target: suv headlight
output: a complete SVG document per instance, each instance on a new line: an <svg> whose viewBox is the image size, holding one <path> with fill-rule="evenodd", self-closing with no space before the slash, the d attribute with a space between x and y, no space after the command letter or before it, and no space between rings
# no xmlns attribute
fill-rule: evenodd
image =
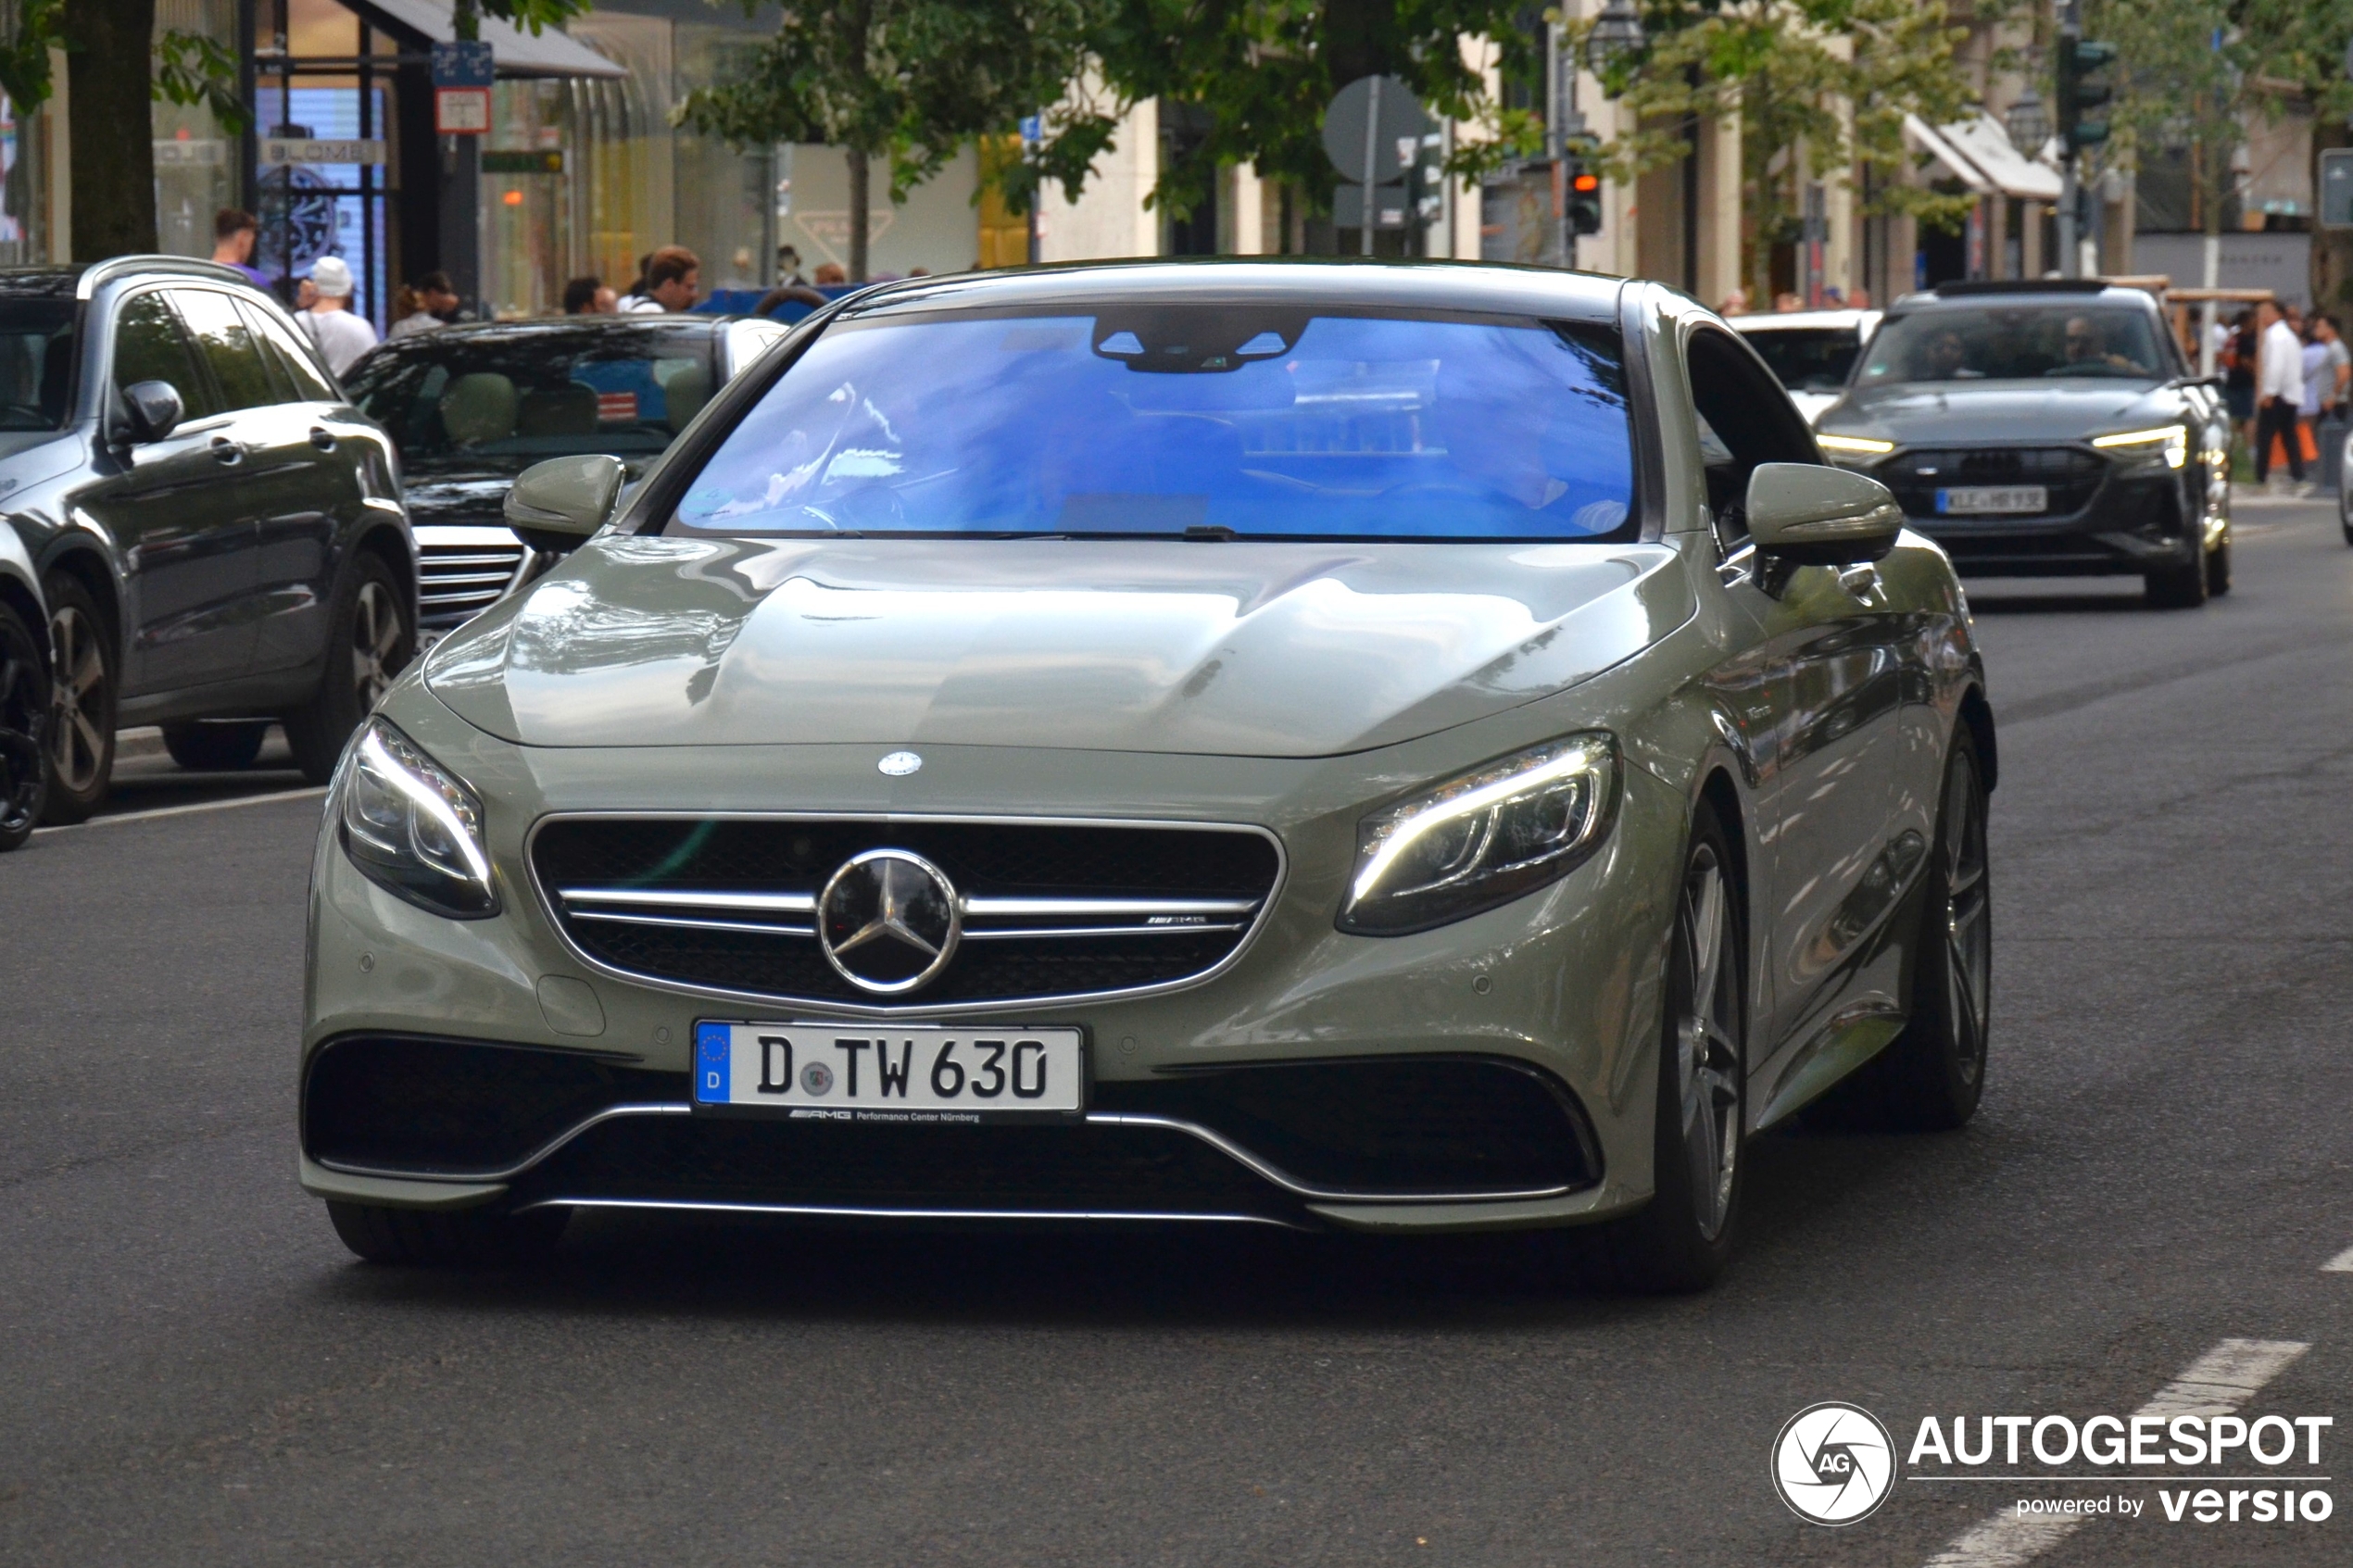
<svg viewBox="0 0 2353 1568"><path fill-rule="evenodd" d="M2160 463L2168 469L2178 470L2185 465L2188 448L2188 432L2182 423L2114 433L2095 438L2091 445L2122 464L2154 467Z"/></svg>
<svg viewBox="0 0 2353 1568"><path fill-rule="evenodd" d="M1597 732L1568 736L1480 766L1416 797L1366 816L1360 824L1355 872L1337 922L1340 931L1371 935L1402 935L1435 927L1499 906L1564 876L1588 858L1606 835L1617 808L1618 751L1613 735Z"/></svg>
<svg viewBox="0 0 2353 1568"><path fill-rule="evenodd" d="M432 912L454 919L483 919L499 910L484 835L482 805L472 793L384 720L372 718L362 729L345 758L333 802L342 846L354 865L371 881L398 897Z"/></svg>

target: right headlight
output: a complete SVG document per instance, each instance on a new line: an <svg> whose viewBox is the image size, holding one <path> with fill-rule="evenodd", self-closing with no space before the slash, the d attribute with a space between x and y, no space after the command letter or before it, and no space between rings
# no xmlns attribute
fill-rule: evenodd
<svg viewBox="0 0 2353 1568"><path fill-rule="evenodd" d="M361 873L394 895L437 914L455 919L481 919L499 912L484 840L483 809L475 795L384 720L370 719L345 757L333 805L343 849Z"/></svg>
<svg viewBox="0 0 2353 1568"><path fill-rule="evenodd" d="M1418 796L1366 816L1360 824L1355 872L1338 920L1340 930L1367 935L1403 935L1430 928L1497 907L1562 877L1589 857L1606 835L1617 807L1618 757L1614 736L1595 731L1567 737L1484 764Z"/></svg>

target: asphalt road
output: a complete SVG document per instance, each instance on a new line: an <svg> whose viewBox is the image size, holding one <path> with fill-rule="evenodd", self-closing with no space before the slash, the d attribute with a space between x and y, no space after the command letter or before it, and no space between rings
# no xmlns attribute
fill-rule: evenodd
<svg viewBox="0 0 2353 1568"><path fill-rule="evenodd" d="M2344 1563L2353 1479L2330 1467L2353 1437L2353 1274L2322 1267L2353 1246L2353 960L2346 920L2353 880L2353 558L2322 506L2243 507L2236 594L2198 612L2148 613L2128 585L1973 584L2002 732L1994 824L1997 932L1995 1055L1982 1114L1953 1136L1774 1135L1755 1146L1746 1250L1718 1289L1691 1299L1616 1299L1558 1280L1511 1241L1404 1248L1274 1236L840 1235L739 1224L584 1223L539 1274L456 1277L356 1265L293 1181L294 1057L313 796L41 834L0 876L0 1562L10 1563L707 1564L1925 1563L1961 1539L1960 1562ZM2240 1413L2334 1416L2319 1467L2338 1511L2323 1524L2167 1524L2151 1486L1903 1481L1878 1514L1841 1531L1801 1523L1774 1496L1767 1455L1784 1420L1824 1399L1866 1405L1907 1446L1922 1416L2132 1413L2225 1339L2284 1343ZM2070 1535L1978 1528L2021 1497L2142 1497L2143 1518L2095 1517Z"/></svg>

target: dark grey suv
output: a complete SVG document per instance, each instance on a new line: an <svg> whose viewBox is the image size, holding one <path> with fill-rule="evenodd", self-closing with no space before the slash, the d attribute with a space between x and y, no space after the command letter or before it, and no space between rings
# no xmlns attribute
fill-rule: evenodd
<svg viewBox="0 0 2353 1568"><path fill-rule="evenodd" d="M78 822L96 807L108 786L117 725L160 723L171 755L187 767L234 768L251 762L270 721L281 721L305 775L323 783L347 737L414 647L416 567L392 443L351 406L295 323L275 302L229 269L170 257L132 257L84 267L0 271L0 509L35 562L46 599L56 666L47 821Z"/></svg>

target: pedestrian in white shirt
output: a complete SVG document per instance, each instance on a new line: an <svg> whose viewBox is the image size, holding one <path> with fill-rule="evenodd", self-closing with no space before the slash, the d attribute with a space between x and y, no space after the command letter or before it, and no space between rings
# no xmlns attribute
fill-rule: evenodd
<svg viewBox="0 0 2353 1568"><path fill-rule="evenodd" d="M309 276L317 293L316 302L298 318L333 374L339 376L379 341L372 324L348 308L354 284L348 265L339 257L328 255L315 262Z"/></svg>
<svg viewBox="0 0 2353 1568"><path fill-rule="evenodd" d="M2259 321L2260 326L2256 393L2258 408L2254 463L2258 484L2268 484L2271 445L2276 435L2284 445L2290 475L2299 493L2304 491L2304 466L2297 425L2303 389L2302 345L2277 302L2266 300L2259 306Z"/></svg>
<svg viewBox="0 0 2353 1568"><path fill-rule="evenodd" d="M699 260L691 250L674 245L661 247L648 257L643 283L620 299L617 308L621 314L672 313L689 311L699 299Z"/></svg>

